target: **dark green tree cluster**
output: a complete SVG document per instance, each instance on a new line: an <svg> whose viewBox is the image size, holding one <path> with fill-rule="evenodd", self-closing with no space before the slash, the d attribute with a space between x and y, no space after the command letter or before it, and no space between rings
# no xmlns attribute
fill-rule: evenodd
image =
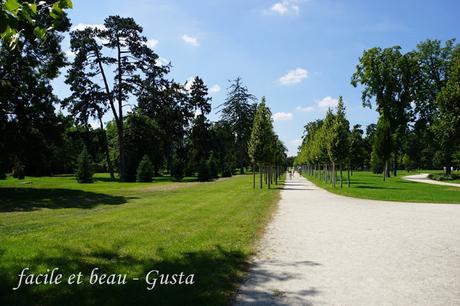
<svg viewBox="0 0 460 306"><path fill-rule="evenodd" d="M179 83L167 77L172 66L160 64L159 57L148 45L142 29L133 19L113 15L106 18L102 27L88 27L70 32L71 51L74 55L68 62L60 47L63 33L71 27L64 10L72 6L71 1L32 1L8 0L1 2L0 79L0 178L4 178L6 173L15 173L19 177L26 175L47 175L77 171L81 168L81 148L85 147L93 171L109 172L113 180L117 171L121 181L145 180L146 161L141 163L147 155L154 177L166 172L178 179L188 176L195 176L204 181L223 176L231 176L238 167L242 173L249 164L247 152L249 136L255 112L254 97L238 78L231 83L226 101L221 108L222 119L213 123L207 118L211 111L211 99L204 81L197 76L190 84ZM51 80L57 77L60 69L68 65L65 82L70 86L71 95L61 101L54 95ZM66 111L66 116L59 112L55 105ZM108 122L103 121L109 116L114 118Z"/></svg>
<svg viewBox="0 0 460 306"><path fill-rule="evenodd" d="M277 184L286 159L286 149L274 131L272 121L272 114L266 103L265 97L262 97L261 103L257 107L252 127L249 141L248 154L252 164L253 176L253 188L256 187L255 167L258 165L260 177L260 188L263 188L263 182L268 185L269 190L273 182Z"/></svg>
<svg viewBox="0 0 460 306"><path fill-rule="evenodd" d="M352 79L352 86L363 85L362 98L364 107L371 107L374 103L379 114L374 139L372 143L371 166L375 172L383 172L385 177L389 177L392 169L393 175L397 175L397 169L402 165L409 169L418 168L430 168L445 167L448 174L453 164L454 157L459 150L459 138L456 133L459 101L456 92L458 85L458 72L455 68L459 61L459 45L455 45L453 40L449 40L443 45L439 40L426 40L417 45L417 49L403 54L399 46L384 49L378 48L369 49L363 53Z"/></svg>
<svg viewBox="0 0 460 306"><path fill-rule="evenodd" d="M329 111L325 119L307 124L303 141L296 159L296 164L306 166L310 172L317 174L335 185L335 166L346 164L349 170L371 168L374 173L383 173L383 179L389 178L392 170L395 176L398 169L412 170L418 168L444 168L449 175L452 167L460 168L460 136L459 131L460 119L460 46L454 44L454 40L449 40L443 45L439 40L427 40L418 44L416 50L402 54L400 46L385 49L373 48L365 51L359 61L351 82L353 86L362 85L362 101L364 107L371 107L375 104L379 117L377 123L367 126L365 134L360 125L356 125L349 131L348 124L341 115L340 104L336 116ZM319 168L321 174L316 173Z"/></svg>
<svg viewBox="0 0 460 306"><path fill-rule="evenodd" d="M61 33L68 30L71 24L64 13L58 24L51 18L49 9L29 8L30 2L23 1L2 1L1 19L0 62L0 174L17 169L17 165L22 165L24 173L36 175L48 174L65 163L64 144L66 140L64 136L66 128L70 126L71 122L55 111L55 105L59 102L51 86L51 80L57 77L60 68L65 65L65 56L60 47L62 39ZM22 5L31 9L34 17L34 26L43 29L47 29L46 40L27 39L18 33L28 34L28 16L24 16L26 10L21 9ZM10 35L13 31L20 45L13 48ZM4 14L8 16L6 20Z"/></svg>

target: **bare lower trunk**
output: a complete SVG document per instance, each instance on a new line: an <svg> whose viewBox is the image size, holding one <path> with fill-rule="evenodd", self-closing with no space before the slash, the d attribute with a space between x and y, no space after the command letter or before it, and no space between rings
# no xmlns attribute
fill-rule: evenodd
<svg viewBox="0 0 460 306"><path fill-rule="evenodd" d="M268 167L268 189L272 188L271 187L271 167Z"/></svg>
<svg viewBox="0 0 460 306"><path fill-rule="evenodd" d="M340 188L342 189L343 182L342 171L342 164L341 162L339 168L340 166Z"/></svg>
<svg viewBox="0 0 460 306"><path fill-rule="evenodd" d="M253 162L252 166L253 178L253 189L255 189L255 183L256 185L255 178L256 180L255 173L255 166Z"/></svg>
<svg viewBox="0 0 460 306"><path fill-rule="evenodd" d="M107 167L107 171L110 173L110 177L112 180L115 179L114 173L111 161L110 156L107 138L104 128L102 120L102 119L99 115L99 119L101 132L103 143L103 144L105 151Z"/></svg>
<svg viewBox="0 0 460 306"><path fill-rule="evenodd" d="M349 167L347 173L348 171L348 180L347 183L349 189L350 187L350 170Z"/></svg>
<svg viewBox="0 0 460 306"><path fill-rule="evenodd" d="M260 183L260 189L262 189L263 185L263 177L262 179L263 173L261 165L259 165L259 169Z"/></svg>
<svg viewBox="0 0 460 306"><path fill-rule="evenodd" d="M336 169L335 170L336 166L334 161L332 164L332 174L331 172L332 180L332 184L335 189L336 186L336 177L335 173Z"/></svg>
<svg viewBox="0 0 460 306"><path fill-rule="evenodd" d="M397 164L398 166L397 159L398 156L396 152L394 155L394 165L393 172L393 176L397 176Z"/></svg>

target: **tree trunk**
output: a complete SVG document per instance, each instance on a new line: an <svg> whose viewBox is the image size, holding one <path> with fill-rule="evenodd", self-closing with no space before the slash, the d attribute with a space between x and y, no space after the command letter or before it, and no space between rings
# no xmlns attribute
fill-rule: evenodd
<svg viewBox="0 0 460 306"><path fill-rule="evenodd" d="M107 171L110 173L110 177L113 181L115 178L114 173L111 161L110 156L109 150L107 137L105 132L104 127L101 116L98 116L100 125L102 140L103 140L103 144L105 151L107 167Z"/></svg>
<svg viewBox="0 0 460 306"><path fill-rule="evenodd" d="M275 184L278 185L278 181L279 167L277 164L275 167Z"/></svg>
<svg viewBox="0 0 460 306"><path fill-rule="evenodd" d="M384 182L385 180L385 179L390 177L390 172L389 165L390 161L389 158L385 160L384 169Z"/></svg>
<svg viewBox="0 0 460 306"><path fill-rule="evenodd" d="M262 189L263 185L263 177L262 179L263 173L262 167L263 166L259 165L259 169L260 183L260 189Z"/></svg>
<svg viewBox="0 0 460 306"><path fill-rule="evenodd" d="M255 166L253 162L252 166L253 178L253 189L255 189L255 183L256 185L255 178Z"/></svg>
<svg viewBox="0 0 460 306"><path fill-rule="evenodd" d="M120 41L117 36L117 53L118 75L117 74L118 84L117 92L118 100L118 123L117 123L119 139L120 163L120 177L121 181L127 181L125 148L124 144L123 111L122 109L123 105L123 92L122 79L121 56L121 52Z"/></svg>
<svg viewBox="0 0 460 306"><path fill-rule="evenodd" d="M397 158L397 154L395 151L394 157L394 161L393 176L395 176L396 178L397 174L397 164L398 166Z"/></svg>
<svg viewBox="0 0 460 306"><path fill-rule="evenodd" d="M267 170L268 172L268 189L271 189L271 166L269 166Z"/></svg>
<svg viewBox="0 0 460 306"><path fill-rule="evenodd" d="M348 180L347 183L349 189L350 187L350 170L349 167L347 173L348 171Z"/></svg>
<svg viewBox="0 0 460 306"><path fill-rule="evenodd" d="M340 168L340 188L342 189L343 182L342 171L342 164L341 162L339 166Z"/></svg>
<svg viewBox="0 0 460 306"><path fill-rule="evenodd" d="M336 186L336 176L335 171L336 173L336 166L334 161L332 164L332 175L331 173L332 179L332 184L335 189Z"/></svg>
<svg viewBox="0 0 460 306"><path fill-rule="evenodd" d="M119 157L120 179L121 181L125 181L127 180L125 152L124 139L124 132L123 125L117 123L118 139Z"/></svg>

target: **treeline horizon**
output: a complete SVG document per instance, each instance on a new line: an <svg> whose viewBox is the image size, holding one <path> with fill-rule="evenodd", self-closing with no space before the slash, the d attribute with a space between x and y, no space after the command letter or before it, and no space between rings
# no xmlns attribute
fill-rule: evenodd
<svg viewBox="0 0 460 306"><path fill-rule="evenodd" d="M336 165L348 171L369 169L378 174L383 174L384 179L396 174L399 169L411 170L418 169L445 169L445 174L450 176L452 168L460 168L460 45L455 44L455 39L447 40L444 44L439 40L427 40L419 43L415 50L403 54L399 46L384 49L377 47L364 51L351 79L352 86L362 88L362 101L363 107L375 108L379 115L378 122L367 125L365 133L360 123L351 128L345 114L345 109L341 96L335 115L330 108L324 119L316 120L305 125L304 133L295 164L300 166L311 175L321 175L335 186Z"/></svg>
<svg viewBox="0 0 460 306"><path fill-rule="evenodd" d="M7 172L19 178L29 175L38 176L69 173L84 174L78 181L90 183L93 172L108 172L113 180L117 172L121 181L139 181L139 173L144 172L159 176L165 172L179 180L186 176L198 176L199 180L205 181L221 176L230 176L238 172L243 174L249 166L259 167L259 161L249 157L248 148L258 105L256 97L250 93L240 77L230 81L226 99L219 107L220 119L212 123L207 117L211 111L211 99L208 95L208 88L198 75L189 84L176 82L168 76L172 67L171 63L164 65L160 63L158 55L148 46L146 37L142 35L143 28L131 18L112 16L106 18L102 28L89 27L70 31L70 47L75 56L70 61L61 50L62 34L70 30L71 24L66 14L61 15L59 26L54 25L47 12L38 12L42 18L37 18L41 28L49 29L44 40L32 39L25 37L12 48L3 41L0 45L0 126L2 133L0 137L0 177L5 178ZM71 96L61 100L54 94L51 83L66 66L65 83L70 86ZM276 159L277 166L285 162L285 146L278 146L282 152ZM133 100L137 103L128 112L123 108ZM105 125L102 119L106 113L114 118ZM89 122L98 122L99 127L93 128ZM263 159L264 165L273 160ZM69 115L64 115L60 110L66 110Z"/></svg>

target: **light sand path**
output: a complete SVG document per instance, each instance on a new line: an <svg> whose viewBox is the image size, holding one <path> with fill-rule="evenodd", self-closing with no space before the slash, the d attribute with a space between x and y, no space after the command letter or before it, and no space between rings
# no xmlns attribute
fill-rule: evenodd
<svg viewBox="0 0 460 306"><path fill-rule="evenodd" d="M425 174L420 174L407 176L403 177L403 179L416 182L432 184L439 185L451 186L456 187L460 187L460 184L456 183L452 183L439 181L433 180L428 177L429 174L423 173Z"/></svg>
<svg viewBox="0 0 460 306"><path fill-rule="evenodd" d="M450 204L414 204L366 200L339 196L318 188L310 182L296 174L293 180L287 180L278 209L261 242L259 252L255 259L248 278L242 286L236 300L235 305L380 305L460 305L460 205Z"/></svg>

